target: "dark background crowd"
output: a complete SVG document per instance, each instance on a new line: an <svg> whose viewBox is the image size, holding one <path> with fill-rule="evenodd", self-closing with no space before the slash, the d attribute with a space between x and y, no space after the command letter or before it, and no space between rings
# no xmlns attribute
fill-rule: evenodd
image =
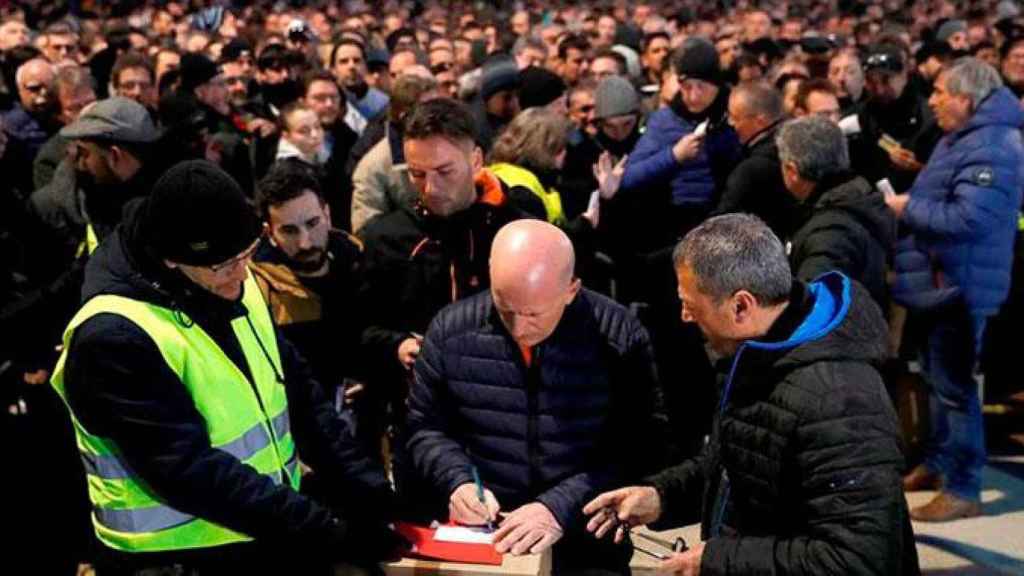
<svg viewBox="0 0 1024 576"><path fill-rule="evenodd" d="M917 180L935 156L952 166L964 162L943 142L945 84L936 95L936 80L957 61L970 56L997 72L1012 98L1011 125L1024 99L1024 16L1015 0L544 1L208 2L78 0L67 2L0 2L0 387L5 429L15 453L4 476L16 485L16 505L51 544L43 562L72 567L90 559L91 541L85 486L65 408L47 384L65 327L81 304L85 264L166 169L183 160L205 158L238 182L267 229L251 266L275 318L368 447L401 434L409 374L430 321L443 306L487 288L487 250L482 248L501 223L525 216L547 220L565 231L576 249L576 272L585 286L629 306L650 333L669 424L670 459L677 461L700 450L716 405L716 365L695 325L682 323L671 251L687 231L714 215L743 211L759 216L787 246L794 275L806 281L837 268L865 286L890 323L889 359L882 368L896 406L906 383L934 366L917 362L919 349L964 356L985 376L984 399L1003 399L1022 391L1013 356L1022 299L1016 238L954 255L970 274L934 269L954 278L974 327L973 340L929 344L938 333L898 272L899 243L924 237L933 256L994 221L985 218L993 210L1016 221L1021 189L1016 187L1016 205L959 206L962 222L937 224L920 202L906 207L885 196L952 185L944 173ZM407 118L422 103L439 98L459 99L471 115L478 156L403 146ZM830 168L800 134L780 135L787 119L821 117L842 131L846 149ZM993 154L966 177L982 189L1000 177L1003 156ZM189 227L194 205L167 211L168 227ZM295 190L314 190L321 206L302 211L294 206ZM426 189L475 190L467 201L434 198ZM915 422L904 422L911 464L917 452Z"/></svg>

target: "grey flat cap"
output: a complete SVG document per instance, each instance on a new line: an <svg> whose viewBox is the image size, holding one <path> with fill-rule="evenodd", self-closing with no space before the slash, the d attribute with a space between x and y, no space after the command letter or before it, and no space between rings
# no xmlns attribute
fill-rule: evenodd
<svg viewBox="0 0 1024 576"><path fill-rule="evenodd" d="M89 139L128 143L150 143L155 141L161 136L145 107L133 100L122 97L112 97L94 103L86 107L77 120L59 131L61 136L70 140Z"/></svg>

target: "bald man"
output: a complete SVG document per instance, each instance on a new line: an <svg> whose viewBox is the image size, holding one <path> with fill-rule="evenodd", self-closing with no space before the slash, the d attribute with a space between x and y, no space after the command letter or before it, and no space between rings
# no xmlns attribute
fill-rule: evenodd
<svg viewBox="0 0 1024 576"><path fill-rule="evenodd" d="M505 225L495 237L490 254L490 290L448 306L436 316L425 335L410 394L405 451L416 479L428 487L438 516L471 525L495 524L494 542L498 551L515 554L538 553L554 545L554 573L591 569L627 573L631 549L586 538L580 510L590 494L627 481L663 461L666 426L648 335L635 317L619 304L584 288L573 274L575 256L569 238L558 228L540 220L520 220ZM474 481L475 468L485 489L481 501Z"/></svg>
<svg viewBox="0 0 1024 576"><path fill-rule="evenodd" d="M60 129L61 125L57 117L59 109L55 87L56 74L52 65L43 58L33 58L18 67L15 77L19 100L12 109L3 114L8 133L14 142L23 145L32 160L44 143Z"/></svg>

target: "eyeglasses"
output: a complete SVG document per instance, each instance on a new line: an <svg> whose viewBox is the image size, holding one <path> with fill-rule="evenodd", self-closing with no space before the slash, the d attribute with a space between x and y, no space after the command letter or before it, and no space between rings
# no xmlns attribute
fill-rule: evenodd
<svg viewBox="0 0 1024 576"><path fill-rule="evenodd" d="M148 81L125 81L118 84L118 88L121 90L147 90L152 87L152 83Z"/></svg>
<svg viewBox="0 0 1024 576"><path fill-rule="evenodd" d="M240 264L247 263L256 252L263 238L262 233L253 243L252 245L239 255L219 264L211 265L205 267L215 274L219 273L224 270L231 269Z"/></svg>
<svg viewBox="0 0 1024 576"><path fill-rule="evenodd" d="M452 62L440 62L431 67L432 73L437 74L443 73L453 69L454 65Z"/></svg>
<svg viewBox="0 0 1024 576"><path fill-rule="evenodd" d="M673 541L669 541L654 537L643 533L630 530L628 532L631 537L638 537L666 549L672 551L668 553L652 550L639 546L634 541L633 546L635 550L653 557L659 560L665 560L670 558L672 554L686 551L688 548L686 542L682 537L678 537Z"/></svg>

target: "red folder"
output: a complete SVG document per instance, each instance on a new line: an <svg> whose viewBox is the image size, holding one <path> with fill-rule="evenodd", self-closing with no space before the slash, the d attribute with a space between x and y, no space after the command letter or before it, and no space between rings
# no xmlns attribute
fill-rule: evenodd
<svg viewBox="0 0 1024 576"><path fill-rule="evenodd" d="M438 541L434 539L436 529L399 521L395 526L396 531L403 535L415 545L414 551L406 554L410 557L437 560L498 566L502 564L502 555L495 550L492 544L462 543Z"/></svg>

